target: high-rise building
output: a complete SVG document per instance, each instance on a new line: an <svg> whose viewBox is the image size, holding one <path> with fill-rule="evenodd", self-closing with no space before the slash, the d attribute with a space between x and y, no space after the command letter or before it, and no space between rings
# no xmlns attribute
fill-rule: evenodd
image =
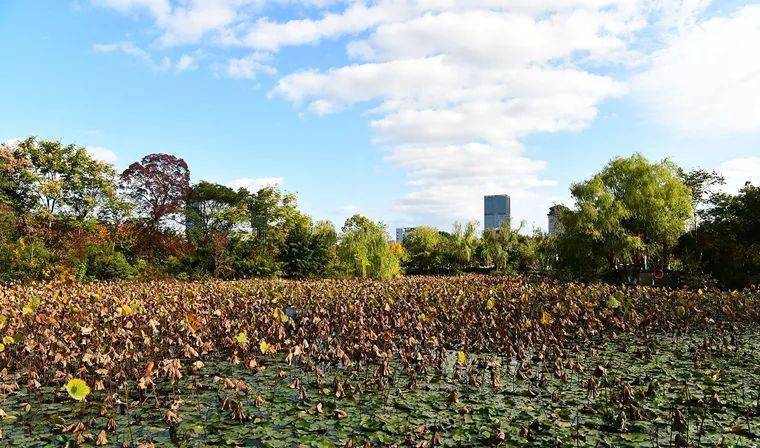
<svg viewBox="0 0 760 448"><path fill-rule="evenodd" d="M490 195L484 197L484 225L485 229L498 229L504 221L509 225L511 225L511 201L509 196L505 194L503 195Z"/></svg>
<svg viewBox="0 0 760 448"><path fill-rule="evenodd" d="M405 237L416 228L414 227L399 227L401 228L396 228L396 241L400 243L402 243Z"/></svg>
<svg viewBox="0 0 760 448"><path fill-rule="evenodd" d="M561 234L563 230L561 223L559 219L559 211L560 205L555 205L550 207L548 215L547 213L548 221L548 235L553 236Z"/></svg>

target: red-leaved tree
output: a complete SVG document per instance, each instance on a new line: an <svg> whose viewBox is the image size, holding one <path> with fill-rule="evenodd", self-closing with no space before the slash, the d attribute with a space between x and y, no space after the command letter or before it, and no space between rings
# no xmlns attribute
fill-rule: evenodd
<svg viewBox="0 0 760 448"><path fill-rule="evenodd" d="M188 166L184 160L168 154L149 154L131 165L120 175L121 187L125 194L133 204L137 213L143 220L148 232L148 242L153 243L155 237L169 217L179 212L183 209L185 198L189 190L190 180L190 172Z"/></svg>

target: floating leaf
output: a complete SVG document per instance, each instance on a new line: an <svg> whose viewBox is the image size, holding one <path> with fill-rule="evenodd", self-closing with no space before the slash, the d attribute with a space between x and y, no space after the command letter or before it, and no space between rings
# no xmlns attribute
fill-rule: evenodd
<svg viewBox="0 0 760 448"><path fill-rule="evenodd" d="M22 314L25 315L29 315L35 313L38 308L40 304L40 299L37 297L32 297L26 304L22 309Z"/></svg>
<svg viewBox="0 0 760 448"><path fill-rule="evenodd" d="M277 319L281 321L282 323L286 323L290 320L289 319L286 313L284 312L279 308L275 308L273 312L273 316Z"/></svg>
<svg viewBox="0 0 760 448"><path fill-rule="evenodd" d="M241 345L244 345L249 343L249 341L245 332L240 332L235 336L235 340Z"/></svg>
<svg viewBox="0 0 760 448"><path fill-rule="evenodd" d="M71 379L66 385L66 390L71 397L78 401L83 401L90 392L90 388L84 380L78 379Z"/></svg>

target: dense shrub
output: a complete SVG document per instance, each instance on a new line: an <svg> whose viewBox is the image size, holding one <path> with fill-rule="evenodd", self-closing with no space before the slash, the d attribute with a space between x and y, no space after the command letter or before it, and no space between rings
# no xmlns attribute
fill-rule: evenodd
<svg viewBox="0 0 760 448"><path fill-rule="evenodd" d="M5 281L12 280L17 280L26 281L38 279L47 279L52 275L56 266L54 256L46 247L42 240L31 238L21 238L12 243L0 245L0 278Z"/></svg>
<svg viewBox="0 0 760 448"><path fill-rule="evenodd" d="M101 280L125 280L133 277L137 272L134 266L129 263L123 253L115 251L109 248L91 245L87 249L86 256L82 263L85 278Z"/></svg>

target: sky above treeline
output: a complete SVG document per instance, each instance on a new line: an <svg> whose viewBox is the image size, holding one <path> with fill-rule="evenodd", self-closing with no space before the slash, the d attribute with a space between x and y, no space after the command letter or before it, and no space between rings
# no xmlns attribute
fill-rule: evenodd
<svg viewBox="0 0 760 448"><path fill-rule="evenodd" d="M338 224L357 211L394 227L425 224L447 229L454 221L482 220L483 194L510 194L513 220L546 229L546 212L555 202L570 205L569 186L594 174L611 158L640 152L651 159L669 158L686 168L719 169L727 179L726 189L736 191L747 179L760 184L760 5L756 2L691 0L77 0L1 0L0 5L0 142L34 135L87 146L93 154L122 168L151 152L173 153L189 162L193 179L251 188L275 184L298 195L301 208L318 219L329 219Z"/></svg>

